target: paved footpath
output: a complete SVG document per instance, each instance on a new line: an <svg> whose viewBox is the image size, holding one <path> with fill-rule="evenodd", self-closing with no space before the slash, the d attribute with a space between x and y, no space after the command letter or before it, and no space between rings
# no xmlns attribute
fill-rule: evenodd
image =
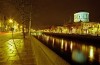
<svg viewBox="0 0 100 65"><path fill-rule="evenodd" d="M69 65L69 64L56 54L40 42L32 36L30 37L31 36L26 36L26 37L23 41L23 39L22 35L14 35L14 37L12 38L0 39L0 65Z"/></svg>
<svg viewBox="0 0 100 65"><path fill-rule="evenodd" d="M20 36L19 36L15 36L13 40L12 38L7 39L9 38L5 39L0 39L0 65L36 65L36 62L34 54L32 50L31 43L30 44L30 39L29 38L25 38L24 42L23 39L20 34Z"/></svg>

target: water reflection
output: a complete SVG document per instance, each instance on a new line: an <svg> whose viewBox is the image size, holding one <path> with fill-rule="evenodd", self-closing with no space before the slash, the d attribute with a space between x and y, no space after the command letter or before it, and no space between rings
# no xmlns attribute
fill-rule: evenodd
<svg viewBox="0 0 100 65"><path fill-rule="evenodd" d="M55 39L53 37L53 41L52 45L54 48L54 43Z"/></svg>
<svg viewBox="0 0 100 65"><path fill-rule="evenodd" d="M71 40L70 46L71 52L73 48L73 44Z"/></svg>
<svg viewBox="0 0 100 65"><path fill-rule="evenodd" d="M49 40L49 36L47 36L46 39L47 43Z"/></svg>
<svg viewBox="0 0 100 65"><path fill-rule="evenodd" d="M65 43L65 51L67 51L67 40Z"/></svg>
<svg viewBox="0 0 100 65"><path fill-rule="evenodd" d="M59 44L60 40L59 39L54 39L57 41L55 42Z"/></svg>
<svg viewBox="0 0 100 65"><path fill-rule="evenodd" d="M86 57L82 51L78 50L73 50L72 53L72 59L77 62L82 63L86 61Z"/></svg>
<svg viewBox="0 0 100 65"><path fill-rule="evenodd" d="M65 48L63 47L64 45L64 41L65 40L61 39L61 49Z"/></svg>
<svg viewBox="0 0 100 65"><path fill-rule="evenodd" d="M91 62L92 60L93 62L94 56L95 51L94 53L95 49L93 46L90 46L89 57Z"/></svg>
<svg viewBox="0 0 100 65"><path fill-rule="evenodd" d="M56 38L51 36L43 35L42 34L42 39L41 37L37 37L41 39L45 41L43 42L47 42L48 44L48 46L52 46L52 48L60 50L58 51L65 54L65 55L69 55L70 54L71 57L69 58L76 62L80 62L78 63L82 62L81 63L89 61L87 62L90 63L94 63L95 62L100 64L100 48L99 48L92 46L87 45L83 43L73 41L62 39ZM63 49L64 52L62 52ZM72 53L69 53L70 51ZM68 58L66 57L65 57L66 59Z"/></svg>

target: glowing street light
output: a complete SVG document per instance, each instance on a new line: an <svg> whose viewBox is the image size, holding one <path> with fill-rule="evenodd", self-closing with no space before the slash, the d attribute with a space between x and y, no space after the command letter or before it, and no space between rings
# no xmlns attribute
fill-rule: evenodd
<svg viewBox="0 0 100 65"><path fill-rule="evenodd" d="M11 31L14 31L14 23L13 19L9 19L9 21L8 21L11 26L9 27L11 27Z"/></svg>
<svg viewBox="0 0 100 65"><path fill-rule="evenodd" d="M8 22L13 23L13 20L11 19L8 20L10 21Z"/></svg>

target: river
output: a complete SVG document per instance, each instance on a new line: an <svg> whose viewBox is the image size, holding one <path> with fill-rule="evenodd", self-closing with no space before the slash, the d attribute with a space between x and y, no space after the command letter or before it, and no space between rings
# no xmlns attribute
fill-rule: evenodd
<svg viewBox="0 0 100 65"><path fill-rule="evenodd" d="M44 44L51 49L60 56L72 65L100 65L100 47L92 46L93 45L88 45L88 43L81 42L77 41L68 40L63 38L58 38L51 36L47 36L49 35L41 34L43 35L35 36L35 37Z"/></svg>

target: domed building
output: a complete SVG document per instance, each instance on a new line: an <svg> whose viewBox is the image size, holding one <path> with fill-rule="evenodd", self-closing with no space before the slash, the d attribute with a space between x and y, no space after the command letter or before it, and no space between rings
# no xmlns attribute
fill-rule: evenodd
<svg viewBox="0 0 100 65"><path fill-rule="evenodd" d="M74 14L74 22L89 22L89 13L87 12L78 12Z"/></svg>

